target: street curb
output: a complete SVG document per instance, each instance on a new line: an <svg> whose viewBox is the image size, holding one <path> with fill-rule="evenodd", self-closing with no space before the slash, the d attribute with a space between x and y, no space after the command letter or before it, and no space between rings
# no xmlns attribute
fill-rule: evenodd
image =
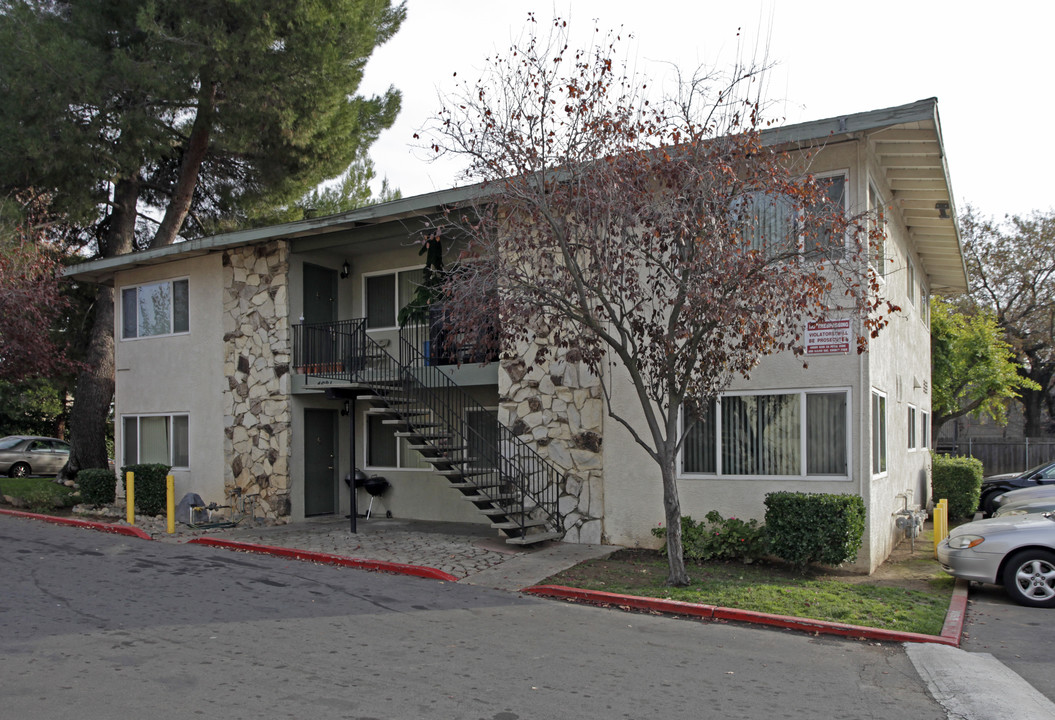
<svg viewBox="0 0 1055 720"><path fill-rule="evenodd" d="M133 526L125 526L71 518L57 517L48 515L4 509L0 509L1 514L38 520L55 524L84 528L98 531L135 537L146 540L152 540L151 536L141 529Z"/></svg>
<svg viewBox="0 0 1055 720"><path fill-rule="evenodd" d="M186 543L227 549L265 554L294 559L354 568L433 579L450 582L458 582L459 578L443 571L429 567L384 561L360 559L327 553L236 541L210 538L194 538Z"/></svg>
<svg viewBox="0 0 1055 720"><path fill-rule="evenodd" d="M941 635L936 636L917 633L896 631L810 619L778 615L671 600L580 589L563 586L543 585L524 588L521 592L538 596L577 601L600 606L613 606L623 609L695 617L707 620L723 620L767 625L817 634L822 634L896 642L932 643L959 647L966 606L967 588L958 581L954 590Z"/></svg>

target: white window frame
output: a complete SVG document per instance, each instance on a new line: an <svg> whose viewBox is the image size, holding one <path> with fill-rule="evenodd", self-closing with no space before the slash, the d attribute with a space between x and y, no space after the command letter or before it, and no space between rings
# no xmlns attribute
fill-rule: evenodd
<svg viewBox="0 0 1055 720"><path fill-rule="evenodd" d="M188 277L176 277L172 278L140 283L121 287L116 301L120 307L120 326L119 337L122 342L164 337L169 337L189 334L191 325L190 318L190 285ZM168 324L170 329L169 333L145 334L140 334L140 323L141 319L139 315L140 303L139 295L142 288L167 284L170 301ZM186 309L187 325L187 330L174 331L175 321L175 283L186 283L187 287L186 297L187 305ZM136 312L135 325L136 333L133 337L126 335L125 322L125 293L135 291L135 302Z"/></svg>
<svg viewBox="0 0 1055 720"><path fill-rule="evenodd" d="M925 288L925 287L921 282L920 287L920 294L921 300L920 315L925 327L930 328L930 295Z"/></svg>
<svg viewBox="0 0 1055 720"><path fill-rule="evenodd" d="M191 447L189 413L185 412L173 412L171 413L137 413L123 414L121 418L120 429L122 440L122 465L142 464L140 441L142 437L141 422L142 418L168 418L168 436L167 440L169 455L167 464L173 469L185 469L189 468L191 453ZM185 452L187 460L187 464L176 464L176 418L186 418L187 428L186 447ZM130 420L136 420L135 462L128 462L129 450L129 443L126 424Z"/></svg>
<svg viewBox="0 0 1055 720"><path fill-rule="evenodd" d="M906 291L909 304L914 306L916 303L916 267L911 255L906 255L906 272L907 276L906 283Z"/></svg>
<svg viewBox="0 0 1055 720"><path fill-rule="evenodd" d="M869 265L875 270L877 277L881 280L885 280L887 269L886 254L888 237L885 237L885 230L887 223L885 203L875 183L874 179L870 178L867 187L867 209L870 215L869 222L879 224L884 233L884 239L874 253L870 243L867 252Z"/></svg>
<svg viewBox="0 0 1055 720"><path fill-rule="evenodd" d="M734 218L739 210L735 206L740 204L745 210L752 211L760 201L776 208L787 202L788 220L792 225L791 231L795 236L796 243L795 252L804 254L808 258L813 251L805 248L804 227L808 208L789 202L785 196L771 195L764 191L758 190L749 192L734 198L732 212ZM850 180L848 167L814 174L813 178L820 185L829 178L841 177L843 181L843 213L848 213ZM770 237L768 242L755 249L768 255L771 248L777 248L770 243L774 240ZM847 245L847 235L844 231L840 254L845 254Z"/></svg>
<svg viewBox="0 0 1055 720"><path fill-rule="evenodd" d="M374 272L363 273L361 278L362 302L362 316L367 322L367 331L383 331L398 330L398 316L402 306L399 295L401 274L411 272L418 272L424 270L425 265L415 265ZM368 279L383 276L394 276L395 293L393 299L395 324L388 326L369 326L369 306Z"/></svg>
<svg viewBox="0 0 1055 720"><path fill-rule="evenodd" d="M930 445L930 413L921 409L920 412L920 434L918 438L918 448L922 450L929 449Z"/></svg>
<svg viewBox="0 0 1055 720"><path fill-rule="evenodd" d="M718 479L794 481L850 481L852 477L853 458L852 411L852 392L850 387L812 387L808 388L778 388L722 392L717 401L714 426L715 468L714 473L688 472L684 470L684 444L679 451L677 461L678 478L691 479ZM799 395L799 473L783 475L764 474L752 475L723 473L722 460L722 398L739 396L769 396L774 395ZM805 430L807 418L807 396L811 394L841 394L845 396L846 409L844 421L844 436L846 440L846 474L808 474L808 461L807 452L808 434ZM684 413L679 421L679 432L684 432Z"/></svg>
<svg viewBox="0 0 1055 720"><path fill-rule="evenodd" d="M918 422L919 412L917 407L910 404L907 408L907 447L909 451L914 451L918 449L918 443L919 439L918 432Z"/></svg>
<svg viewBox="0 0 1055 720"><path fill-rule="evenodd" d="M871 474L878 477L888 475L888 430L887 411L888 397L886 393L873 388L871 392L870 422L871 432L870 448L871 460Z"/></svg>

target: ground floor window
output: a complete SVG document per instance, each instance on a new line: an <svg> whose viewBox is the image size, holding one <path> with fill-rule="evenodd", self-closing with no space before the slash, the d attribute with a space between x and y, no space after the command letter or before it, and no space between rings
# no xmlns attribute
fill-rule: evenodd
<svg viewBox="0 0 1055 720"><path fill-rule="evenodd" d="M368 415L366 426L366 466L373 468L392 468L413 469L430 468L431 466L423 461L419 453L411 449L407 440L396 435L401 426L384 424L385 417L378 415Z"/></svg>
<svg viewBox="0 0 1055 720"><path fill-rule="evenodd" d="M872 391L872 439L871 446L872 474L881 474L887 472L886 422L886 396L878 391Z"/></svg>
<svg viewBox="0 0 1055 720"><path fill-rule="evenodd" d="M122 416L123 440L123 465L156 463L168 465L172 467L187 467L189 463L189 416L185 414L174 414L170 415L126 415Z"/></svg>
<svg viewBox="0 0 1055 720"><path fill-rule="evenodd" d="M682 474L722 476L848 477L848 389L826 390L802 390L763 394L731 393L700 407L690 407L683 418L683 428L687 428L681 455Z"/></svg>

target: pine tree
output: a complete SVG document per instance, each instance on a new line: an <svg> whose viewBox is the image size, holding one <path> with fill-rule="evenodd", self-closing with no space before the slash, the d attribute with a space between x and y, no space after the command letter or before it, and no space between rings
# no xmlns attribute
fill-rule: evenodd
<svg viewBox="0 0 1055 720"><path fill-rule="evenodd" d="M340 176L394 119L401 100L395 88L369 99L356 94L369 54L398 30L406 9L387 0L274 1L178 0L0 0L0 92L6 100L0 108L0 190L31 189L51 197L55 210L76 219L96 238L99 257L112 257L145 248L166 246L225 220L246 220L294 203L324 180ZM84 467L106 467L104 428L113 393L113 288L99 288L84 374L78 378L70 420L73 448L67 476Z"/></svg>

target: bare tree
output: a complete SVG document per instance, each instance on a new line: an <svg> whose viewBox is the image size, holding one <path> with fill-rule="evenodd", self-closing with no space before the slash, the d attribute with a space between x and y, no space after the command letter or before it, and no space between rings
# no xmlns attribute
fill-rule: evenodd
<svg viewBox="0 0 1055 720"><path fill-rule="evenodd" d="M1044 430L1043 416L1045 408L1050 418L1055 418L1055 396L1051 393L1055 379L1055 212L1036 212L1026 216L1010 216L1001 221L982 216L975 208L968 207L961 219L965 255L971 280L971 293L968 303L993 313L1012 348L1021 374L1034 384L1022 386L1019 392L1025 418L1025 435L1033 437L1042 435Z"/></svg>
<svg viewBox="0 0 1055 720"><path fill-rule="evenodd" d="M448 317L458 337L500 324L499 345L508 351L542 335L547 339L532 362L543 362L555 350L569 350L602 380L608 412L656 462L661 477L671 585L689 583L683 558L676 462L684 437L700 413L737 375L746 377L764 356L787 351L799 354L807 321L835 316L855 318L860 350L884 323L877 283L866 267L870 232L881 237L882 229L862 218L847 218L831 186L809 176L809 153L788 153L764 143L761 90L764 68L739 65L726 74L695 74L675 97L649 100L646 89L616 60L620 38L612 33L588 50L572 51L567 46L567 24L557 19L546 43L532 33L505 57L492 60L490 74L460 88L460 93L436 118L433 149L469 158L468 176L484 183L480 198L448 216L469 238L469 252L449 275L446 289ZM613 379L626 376L645 420L641 424L613 407Z"/></svg>

